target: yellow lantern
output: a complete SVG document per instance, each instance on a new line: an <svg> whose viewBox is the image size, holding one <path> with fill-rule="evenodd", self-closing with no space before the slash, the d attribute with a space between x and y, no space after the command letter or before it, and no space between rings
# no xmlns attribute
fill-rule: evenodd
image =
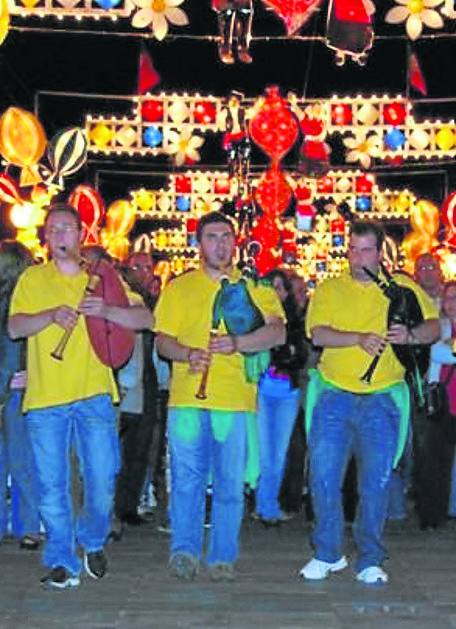
<svg viewBox="0 0 456 629"><path fill-rule="evenodd" d="M28 186L42 181L37 164L45 151L47 139L44 130L40 122L31 112L15 107L9 107L0 118L0 154L9 162L22 168L20 179L20 186Z"/></svg>
<svg viewBox="0 0 456 629"><path fill-rule="evenodd" d="M455 141L455 137L453 132L451 128L447 127L443 127L443 128L439 130L435 137L436 144L438 148L444 151L449 150L454 147Z"/></svg>
<svg viewBox="0 0 456 629"><path fill-rule="evenodd" d="M113 131L110 127L102 123L100 123L95 126L89 131L89 140L95 144L99 149L104 149L111 141L114 135Z"/></svg>
<svg viewBox="0 0 456 629"><path fill-rule="evenodd" d="M127 235L134 225L136 218L136 211L130 202L125 199L120 199L113 202L108 208L106 214L106 225L105 229L115 235Z"/></svg>
<svg viewBox="0 0 456 629"><path fill-rule="evenodd" d="M439 208L431 202L425 199L421 199L414 205L413 205L410 211L410 222L412 227L415 232L419 232L425 234L431 238L435 237L439 228L440 214Z"/></svg>
<svg viewBox="0 0 456 629"><path fill-rule="evenodd" d="M0 46L6 38L9 30L10 21L10 17L8 8L8 4L7 0L0 0Z"/></svg>

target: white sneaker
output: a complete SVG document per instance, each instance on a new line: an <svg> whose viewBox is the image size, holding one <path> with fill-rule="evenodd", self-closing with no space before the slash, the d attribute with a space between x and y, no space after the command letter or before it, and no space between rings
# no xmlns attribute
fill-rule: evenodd
<svg viewBox="0 0 456 629"><path fill-rule="evenodd" d="M387 583L389 579L388 574L381 568L377 566L370 566L359 572L356 576L356 580L368 584Z"/></svg>
<svg viewBox="0 0 456 629"><path fill-rule="evenodd" d="M337 562L331 563L322 561L315 558L311 560L300 570L299 575L308 580L321 580L327 578L330 573L338 572L346 568L348 564L346 557L342 556Z"/></svg>

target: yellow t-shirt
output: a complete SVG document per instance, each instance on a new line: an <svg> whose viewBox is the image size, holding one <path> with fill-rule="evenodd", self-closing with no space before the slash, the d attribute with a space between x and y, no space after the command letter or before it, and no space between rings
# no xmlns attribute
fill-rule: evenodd
<svg viewBox="0 0 456 629"><path fill-rule="evenodd" d="M155 312L156 321L154 330L175 338L184 345L199 348L207 348L212 321L212 314L214 299L220 285L201 269L184 274L172 281L164 290L158 302ZM195 397L201 378L201 374L190 374L188 363L174 362L169 405L173 407L193 407L232 411L254 411L256 404L256 384L246 383L242 354L236 353L232 355L214 354L209 371L206 400L199 400ZM253 300L265 317L274 316L283 319L283 310L275 292L272 288L248 282L249 292ZM231 277L231 281L239 279L240 275L239 271L234 271Z"/></svg>
<svg viewBox="0 0 456 629"><path fill-rule="evenodd" d="M117 387L110 368L101 363L91 346L84 317L80 316L66 347L62 362L52 358L51 353L59 342L64 332L60 326L53 324L27 339L27 385L24 401L24 411L64 404L84 399L100 394L110 394L114 402L118 401ZM10 315L19 314L35 314L47 309L63 305L76 308L82 299L87 282L87 274L83 271L74 276L65 275L59 272L53 261L46 264L30 267L22 274L14 290L10 306Z"/></svg>
<svg viewBox="0 0 456 629"><path fill-rule="evenodd" d="M324 325L343 331L376 333L382 335L386 335L389 300L374 282L359 282L353 279L348 272L339 277L326 280L318 286L310 302L306 320L306 327L309 337L314 327ZM385 349L381 356L370 385L359 380L370 364L373 358L358 345L339 348L324 348L318 368L326 380L345 390L357 393L367 393L380 390L404 379L405 372L404 368L395 355L390 343ZM438 313L432 301L422 289L407 276L398 274L393 277L398 284L412 288L417 297L425 319L438 318Z"/></svg>

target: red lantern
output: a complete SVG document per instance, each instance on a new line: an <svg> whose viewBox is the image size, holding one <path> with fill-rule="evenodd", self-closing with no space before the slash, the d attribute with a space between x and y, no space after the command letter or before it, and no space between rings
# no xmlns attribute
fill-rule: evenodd
<svg viewBox="0 0 456 629"><path fill-rule="evenodd" d="M351 105L347 104L339 103L339 104L331 106L331 118L334 125L341 126L350 125L352 122L352 110Z"/></svg>
<svg viewBox="0 0 456 629"><path fill-rule="evenodd" d="M375 182L373 175L363 175L356 178L355 183L355 189L357 193L371 193Z"/></svg>
<svg viewBox="0 0 456 629"><path fill-rule="evenodd" d="M447 229L447 236L446 240L447 244L452 246L456 246L456 190L447 196L444 201L441 207L441 214L442 220Z"/></svg>
<svg viewBox="0 0 456 629"><path fill-rule="evenodd" d="M0 202L10 204L17 203L20 199L19 187L15 180L5 173L0 173Z"/></svg>
<svg viewBox="0 0 456 629"><path fill-rule="evenodd" d="M148 122L159 122L163 120L163 102L156 100L147 100L142 103L141 108L141 115L143 119Z"/></svg>
<svg viewBox="0 0 456 629"><path fill-rule="evenodd" d="M298 136L298 124L296 119L289 109L288 105L285 100L281 97L277 86L272 86L265 91L267 95L249 124L249 134L252 139L271 159L276 164L292 147L296 141Z"/></svg>
<svg viewBox="0 0 456 629"><path fill-rule="evenodd" d="M216 107L214 102L210 101L199 101L195 102L194 111L194 119L196 123L203 124L207 124L214 123L216 119Z"/></svg>
<svg viewBox="0 0 456 629"><path fill-rule="evenodd" d="M85 233L84 240L84 244L89 244L98 243L99 239L98 234L98 227L105 214L105 206L102 197L95 189L88 185L81 184L75 188L68 199L68 203L78 210Z"/></svg>
<svg viewBox="0 0 456 629"><path fill-rule="evenodd" d="M227 178L218 178L215 180L214 187L214 192L217 194L229 194L231 189L230 182L231 181Z"/></svg>
<svg viewBox="0 0 456 629"><path fill-rule="evenodd" d="M331 233L336 234L343 234L345 231L345 222L343 218L339 215L337 213L337 216L330 221L330 229Z"/></svg>
<svg viewBox="0 0 456 629"><path fill-rule="evenodd" d="M334 184L333 185L333 180L328 176L323 178L322 178L317 181L317 191L320 193L328 193L333 192Z"/></svg>
<svg viewBox="0 0 456 629"><path fill-rule="evenodd" d="M284 22L288 35L291 35L297 32L310 18L314 11L317 11L323 0L263 0L265 4L272 8L272 9Z"/></svg>
<svg viewBox="0 0 456 629"><path fill-rule="evenodd" d="M405 105L401 103L392 103L384 105L383 109L383 113L384 121L388 124L395 126L404 124L406 118L407 112Z"/></svg>
<svg viewBox="0 0 456 629"><path fill-rule="evenodd" d="M275 255L272 251L264 247L255 257L255 261L257 269L260 275L265 275L271 271L279 265L280 260L279 256Z"/></svg>
<svg viewBox="0 0 456 629"><path fill-rule="evenodd" d="M259 242L263 248L275 248L279 242L280 236L280 232L275 222L266 216L262 216L254 226L251 232L251 236L252 240Z"/></svg>
<svg viewBox="0 0 456 629"><path fill-rule="evenodd" d="M195 218L190 218L186 220L186 228L188 233L195 233L197 229L198 220Z"/></svg>
<svg viewBox="0 0 456 629"><path fill-rule="evenodd" d="M264 173L254 193L255 200L266 215L272 218L280 216L289 206L292 196L292 190L286 178L280 169L273 167Z"/></svg>
<svg viewBox="0 0 456 629"><path fill-rule="evenodd" d="M192 189L192 181L190 177L183 175L178 175L175 179L175 189L176 193L183 194L187 194L191 193Z"/></svg>

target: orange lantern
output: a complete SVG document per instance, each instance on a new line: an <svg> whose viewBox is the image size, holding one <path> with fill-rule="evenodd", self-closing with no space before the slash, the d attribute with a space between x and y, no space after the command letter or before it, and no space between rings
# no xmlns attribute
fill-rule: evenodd
<svg viewBox="0 0 456 629"><path fill-rule="evenodd" d="M128 254L129 248L129 241L127 237L135 222L136 218L136 210L128 200L120 199L113 202L109 207L106 214L106 226L101 232L101 241L103 245L111 255L124 260Z"/></svg>
<svg viewBox="0 0 456 629"><path fill-rule="evenodd" d="M44 130L40 122L32 113L16 107L9 107L0 118L0 154L9 162L22 168L19 185L28 186L42 181L37 165L45 150L47 141Z"/></svg>

